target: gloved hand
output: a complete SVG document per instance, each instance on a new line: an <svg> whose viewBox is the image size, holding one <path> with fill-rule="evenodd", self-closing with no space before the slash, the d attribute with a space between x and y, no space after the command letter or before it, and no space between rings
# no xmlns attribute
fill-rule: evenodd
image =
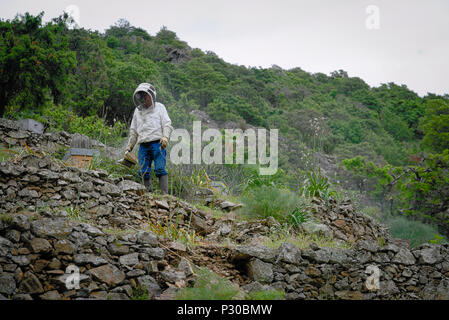
<svg viewBox="0 0 449 320"><path fill-rule="evenodd" d="M160 141L159 141L162 147L163 148L165 149L168 145L168 138L164 136L164 137L161 138Z"/></svg>

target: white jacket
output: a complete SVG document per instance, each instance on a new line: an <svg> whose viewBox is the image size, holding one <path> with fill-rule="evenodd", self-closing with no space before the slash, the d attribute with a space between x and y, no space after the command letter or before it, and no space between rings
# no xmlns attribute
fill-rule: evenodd
<svg viewBox="0 0 449 320"><path fill-rule="evenodd" d="M130 135L129 144L132 150L137 140L138 144L146 142L158 141L163 137L169 139L173 128L171 125L171 120L169 117L165 107L162 103L156 102L155 106L153 106L140 110L136 108L134 112L130 128Z"/></svg>

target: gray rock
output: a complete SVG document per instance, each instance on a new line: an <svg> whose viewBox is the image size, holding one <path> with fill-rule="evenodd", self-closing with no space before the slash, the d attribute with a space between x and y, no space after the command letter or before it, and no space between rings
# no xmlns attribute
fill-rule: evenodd
<svg viewBox="0 0 449 320"><path fill-rule="evenodd" d="M111 254L120 256L123 255L128 254L130 250L128 246L117 243L113 243L108 246L108 249Z"/></svg>
<svg viewBox="0 0 449 320"><path fill-rule="evenodd" d="M228 201L224 201L219 204L219 205L222 210L228 211L232 211L243 206L243 204L236 204L232 202Z"/></svg>
<svg viewBox="0 0 449 320"><path fill-rule="evenodd" d="M10 275L6 273L0 273L0 293L4 294L8 296L13 294L16 289L16 284L13 276Z"/></svg>
<svg viewBox="0 0 449 320"><path fill-rule="evenodd" d="M107 294L107 300L130 300L130 299L126 293L122 293L112 292Z"/></svg>
<svg viewBox="0 0 449 320"><path fill-rule="evenodd" d="M83 181L76 172L67 171L62 174L62 179L63 179L72 183L82 183Z"/></svg>
<svg viewBox="0 0 449 320"><path fill-rule="evenodd" d="M21 231L28 231L30 228L30 222L29 218L24 215L20 214L16 215L14 215L12 223L12 227L16 228Z"/></svg>
<svg viewBox="0 0 449 320"><path fill-rule="evenodd" d="M82 192L92 192L90 191L94 190L94 185L92 181L85 181L80 185L79 190Z"/></svg>
<svg viewBox="0 0 449 320"><path fill-rule="evenodd" d="M12 300L22 300L27 301L32 300L34 299L30 296L32 295L26 294L17 294L13 296L12 295Z"/></svg>
<svg viewBox="0 0 449 320"><path fill-rule="evenodd" d="M379 285L378 295L381 296L390 296L399 293L399 290L393 280L387 280L385 281L381 281Z"/></svg>
<svg viewBox="0 0 449 320"><path fill-rule="evenodd" d="M266 286L262 285L260 282L256 281L254 281L242 287L243 290L249 293L252 292L258 292L264 290L266 290Z"/></svg>
<svg viewBox="0 0 449 320"><path fill-rule="evenodd" d="M26 266L30 264L31 263L30 256L26 255L21 255L17 256L13 256L11 257L12 261L20 266Z"/></svg>
<svg viewBox="0 0 449 320"><path fill-rule="evenodd" d="M407 265L411 265L415 264L416 261L414 256L413 255L408 249L401 247L398 252L395 256L392 261L393 263L397 263Z"/></svg>
<svg viewBox="0 0 449 320"><path fill-rule="evenodd" d="M133 269L135 270L132 270L128 272L127 272L126 276L129 278L138 277L144 275L145 275L145 271L143 270L137 269Z"/></svg>
<svg viewBox="0 0 449 320"><path fill-rule="evenodd" d="M0 236L0 257L5 256L9 254L13 248L13 243L9 240Z"/></svg>
<svg viewBox="0 0 449 320"><path fill-rule="evenodd" d="M329 262L333 263L344 264L348 262L348 257L346 253L346 250L338 248L332 248L331 251L331 255L329 259Z"/></svg>
<svg viewBox="0 0 449 320"><path fill-rule="evenodd" d="M440 249L439 246L435 245L414 252L415 257L419 260L419 263L424 264L434 264L442 261L442 257L440 253Z"/></svg>
<svg viewBox="0 0 449 320"><path fill-rule="evenodd" d="M88 235L96 237L97 236L101 236L105 234L102 231L95 227L89 224L85 223L81 223L81 225L83 232L87 233Z"/></svg>
<svg viewBox="0 0 449 320"><path fill-rule="evenodd" d="M422 295L425 300L449 300L449 280L447 279L442 279L436 286L434 283L430 283L426 285L422 292Z"/></svg>
<svg viewBox="0 0 449 320"><path fill-rule="evenodd" d="M59 294L57 290L51 290L53 291L49 291L39 296L41 300L61 300L62 298L60 294Z"/></svg>
<svg viewBox="0 0 449 320"><path fill-rule="evenodd" d="M248 273L251 279L255 281L258 281L262 283L271 283L273 280L273 274L272 265L268 263L266 263L258 259L253 259L247 264L248 269Z"/></svg>
<svg viewBox="0 0 449 320"><path fill-rule="evenodd" d="M74 231L70 234L69 239L74 245L77 248L85 247L86 246L92 242L88 235L86 233L77 231Z"/></svg>
<svg viewBox="0 0 449 320"><path fill-rule="evenodd" d="M32 273L28 271L24 275L24 277L19 286L19 289L20 293L36 294L40 294L44 292L42 285L38 278Z"/></svg>
<svg viewBox="0 0 449 320"><path fill-rule="evenodd" d="M248 259L252 257L254 257L264 261L270 262L274 262L276 258L277 254L277 250L262 245L256 246L252 246L243 245L235 247L236 254L235 258L238 259Z"/></svg>
<svg viewBox="0 0 449 320"><path fill-rule="evenodd" d="M119 182L117 186L124 192L128 191L135 192L139 194L144 194L145 192L145 186L136 182L129 180L124 180L120 182Z"/></svg>
<svg viewBox="0 0 449 320"><path fill-rule="evenodd" d="M191 224L194 230L199 234L203 234L208 232L209 228L206 221L202 218L196 215L192 214L192 217Z"/></svg>
<svg viewBox="0 0 449 320"><path fill-rule="evenodd" d="M160 295L162 291L159 285L156 280L152 277L148 275L137 278L137 283L139 287L144 288L145 288L150 298L156 296Z"/></svg>
<svg viewBox="0 0 449 320"><path fill-rule="evenodd" d="M137 253L132 253L130 254L124 255L119 257L120 264L128 266L133 266L139 263L139 254Z"/></svg>
<svg viewBox="0 0 449 320"><path fill-rule="evenodd" d="M51 171L47 169L42 169L37 172L37 173L39 176L45 180L51 181L56 180L60 178L60 176L58 173Z"/></svg>
<svg viewBox="0 0 449 320"><path fill-rule="evenodd" d="M73 245L70 241L66 240L58 240L54 245L56 253L57 254L66 254L70 255L74 253L75 249Z"/></svg>
<svg viewBox="0 0 449 320"><path fill-rule="evenodd" d="M115 185L107 182L105 182L105 183L101 188L101 194L105 196L105 195L116 196L120 196L121 194L121 189Z"/></svg>
<svg viewBox="0 0 449 320"><path fill-rule="evenodd" d="M302 260L301 257L301 252L299 248L294 245L290 243L282 243L278 250L279 252L278 256L276 261L280 261L292 264L297 264Z"/></svg>
<svg viewBox="0 0 449 320"><path fill-rule="evenodd" d="M362 240L358 242L356 248L359 250L363 250L368 251L373 253L379 251L379 246L374 242L372 241Z"/></svg>
<svg viewBox="0 0 449 320"><path fill-rule="evenodd" d="M109 264L92 269L88 272L96 279L108 285L109 286L116 286L125 280L125 275L123 272L113 265Z"/></svg>
<svg viewBox="0 0 449 320"><path fill-rule="evenodd" d="M312 259L319 263L328 263L331 257L332 252L330 248L321 248L321 249L314 251L312 255Z"/></svg>
<svg viewBox="0 0 449 320"><path fill-rule="evenodd" d="M192 264L184 257L182 257L178 265L178 270L182 271L187 277L193 274L194 274L194 272Z"/></svg>
<svg viewBox="0 0 449 320"><path fill-rule="evenodd" d="M148 232L139 232L137 235L137 241L142 244L148 244L154 246L155 246L158 244L158 240L157 236L152 233Z"/></svg>
<svg viewBox="0 0 449 320"><path fill-rule="evenodd" d="M147 254L155 259L161 260L165 257L165 253L164 249L160 248L147 248L145 251Z"/></svg>
<svg viewBox="0 0 449 320"><path fill-rule="evenodd" d="M60 239L65 239L68 235L76 225L74 221L61 218L44 218L42 219L36 220L31 223L31 230L36 237L45 238L52 237Z"/></svg>
<svg viewBox="0 0 449 320"><path fill-rule="evenodd" d="M162 279L167 282L174 283L179 282L177 281L182 281L186 279L186 274L185 276L184 272L178 271L162 271L160 274Z"/></svg>
<svg viewBox="0 0 449 320"><path fill-rule="evenodd" d="M96 215L100 217L103 216L109 216L112 214L113 210L113 208L109 206L100 205L92 208L88 209L88 213L89 212Z"/></svg>
<svg viewBox="0 0 449 320"><path fill-rule="evenodd" d="M29 133L25 131L20 130L18 131L7 131L7 135L12 138L17 139L24 139L29 137L30 135Z"/></svg>
<svg viewBox="0 0 449 320"><path fill-rule="evenodd" d="M97 266L102 265L107 263L107 261L103 258L99 256L97 256L93 254L78 254L74 256L74 262L78 265L84 265L89 264L95 266Z"/></svg>
<svg viewBox="0 0 449 320"><path fill-rule="evenodd" d="M311 235L315 235L315 234L324 236L330 238L332 237L332 232L328 226L324 224L316 223L312 221L305 221L301 226L302 229L307 233Z"/></svg>
<svg viewBox="0 0 449 320"><path fill-rule="evenodd" d="M62 194L63 195L65 199L69 200L73 200L77 199L78 195L77 194L73 189L69 188L69 189L63 191Z"/></svg>
<svg viewBox="0 0 449 320"><path fill-rule="evenodd" d="M170 209L170 208L167 202L163 200L155 200L155 202L158 207L169 211Z"/></svg>
<svg viewBox="0 0 449 320"><path fill-rule="evenodd" d="M16 243L20 241L20 239L21 233L19 231L12 229L11 229L7 231L5 235L7 239L9 239L11 241Z"/></svg>
<svg viewBox="0 0 449 320"><path fill-rule="evenodd" d="M395 253L399 252L400 248L400 247L394 244L388 243L390 244L385 245L382 249L381 247L381 251L391 251Z"/></svg>
<svg viewBox="0 0 449 320"><path fill-rule="evenodd" d="M18 195L21 197L38 198L39 196L38 192L35 190L30 189L26 188L24 188L18 192Z"/></svg>
<svg viewBox="0 0 449 320"><path fill-rule="evenodd" d="M30 245L34 253L47 253L52 251L54 249L53 248L49 242L45 239L41 238L33 238L30 243Z"/></svg>
<svg viewBox="0 0 449 320"><path fill-rule="evenodd" d="M24 167L20 166L13 165L12 163L8 162L1 162L0 165L0 172L7 176L19 176L26 170Z"/></svg>

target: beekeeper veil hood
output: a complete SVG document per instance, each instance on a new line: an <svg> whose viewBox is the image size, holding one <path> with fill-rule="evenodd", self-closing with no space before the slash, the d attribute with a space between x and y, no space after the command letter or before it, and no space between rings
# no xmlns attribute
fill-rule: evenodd
<svg viewBox="0 0 449 320"><path fill-rule="evenodd" d="M133 97L133 101L136 107L141 111L144 107L145 95L149 95L151 97L152 105L153 106L155 106L156 100L156 92L155 87L148 83L141 83L136 89L134 92Z"/></svg>

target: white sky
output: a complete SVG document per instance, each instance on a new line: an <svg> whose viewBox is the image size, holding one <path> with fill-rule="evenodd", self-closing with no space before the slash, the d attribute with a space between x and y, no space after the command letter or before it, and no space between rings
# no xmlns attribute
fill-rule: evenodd
<svg viewBox="0 0 449 320"><path fill-rule="evenodd" d="M350 76L358 76L373 86L389 82L404 84L422 96L429 92L440 94L449 93L449 0L279 0L275 1L251 0L143 0L112 1L100 0L42 0L38 1L22 0L0 0L0 19L11 19L18 13L28 12L35 14L45 10L45 21L58 16L71 4L79 8L79 20L81 27L102 32L122 17L135 26L143 28L154 36L164 24L192 47L213 51L227 62L242 65L268 67L275 63L285 69L299 67L306 71L328 73L340 69L347 71ZM371 12L366 11L369 4L379 8L379 29L368 29L366 22L374 17Z"/></svg>

